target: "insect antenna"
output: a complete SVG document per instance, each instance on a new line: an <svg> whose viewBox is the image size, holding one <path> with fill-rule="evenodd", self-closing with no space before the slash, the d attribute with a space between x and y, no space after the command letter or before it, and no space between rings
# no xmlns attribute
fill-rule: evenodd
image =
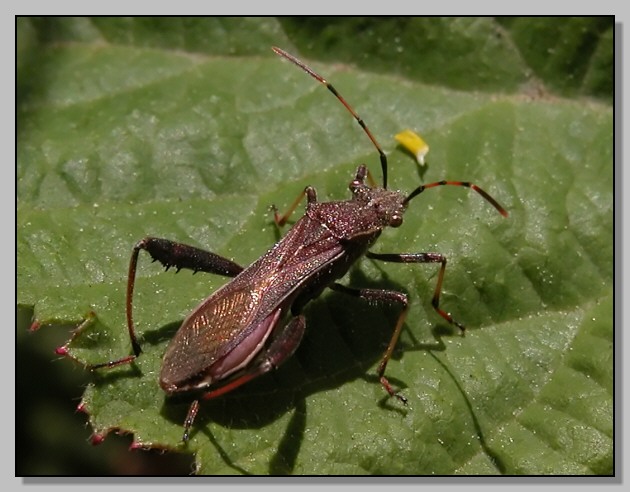
<svg viewBox="0 0 630 492"><path fill-rule="evenodd" d="M495 208L502 216L507 217L508 213L495 199L482 189L473 183L460 181L449 181L443 180L441 181L435 182L419 186L404 199L403 203L407 204L412 199L427 189L439 186L451 185L452 186L460 186L470 188L477 192Z"/></svg>
<svg viewBox="0 0 630 492"><path fill-rule="evenodd" d="M297 58L283 50L277 47L272 47L272 50L277 54L292 62L318 81L327 87L330 92L341 102L352 115L367 135L377 150L379 154L383 178L383 188L387 189L387 159L386 155L377 141L368 128L363 120L329 82Z"/></svg>

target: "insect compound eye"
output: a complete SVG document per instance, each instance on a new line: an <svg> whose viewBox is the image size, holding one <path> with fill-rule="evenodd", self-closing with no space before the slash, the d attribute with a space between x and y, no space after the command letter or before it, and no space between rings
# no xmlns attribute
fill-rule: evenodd
<svg viewBox="0 0 630 492"><path fill-rule="evenodd" d="M394 228L398 227L402 224L403 220L402 214L396 213L394 213L391 217L388 225Z"/></svg>

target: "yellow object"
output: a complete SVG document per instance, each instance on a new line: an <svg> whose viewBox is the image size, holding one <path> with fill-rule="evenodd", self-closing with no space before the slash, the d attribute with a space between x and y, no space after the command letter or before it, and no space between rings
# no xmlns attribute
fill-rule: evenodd
<svg viewBox="0 0 630 492"><path fill-rule="evenodd" d="M417 134L411 130L406 130L395 135L395 139L405 148L415 156L420 165L424 165L424 158L429 151L429 147L425 141Z"/></svg>

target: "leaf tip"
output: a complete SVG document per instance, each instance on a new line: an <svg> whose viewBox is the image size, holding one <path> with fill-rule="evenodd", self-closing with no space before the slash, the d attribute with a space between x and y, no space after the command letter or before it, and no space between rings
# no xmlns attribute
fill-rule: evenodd
<svg viewBox="0 0 630 492"><path fill-rule="evenodd" d="M70 354L66 345L62 345L64 346L57 347L54 352L58 355L63 356L67 356Z"/></svg>
<svg viewBox="0 0 630 492"><path fill-rule="evenodd" d="M145 449L145 444L144 446L141 442L135 441L134 441L130 444L129 449L130 451L137 450L141 450Z"/></svg>
<svg viewBox="0 0 630 492"><path fill-rule="evenodd" d="M90 441L93 446L100 445L106 438L106 433L95 433L90 437Z"/></svg>

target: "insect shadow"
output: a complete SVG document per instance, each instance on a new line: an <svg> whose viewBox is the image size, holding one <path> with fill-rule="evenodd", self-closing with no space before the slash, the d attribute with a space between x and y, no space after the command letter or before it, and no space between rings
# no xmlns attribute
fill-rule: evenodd
<svg viewBox="0 0 630 492"><path fill-rule="evenodd" d="M264 427L289 412L306 413L305 399L310 395L340 387L356 379L362 379L372 384L380 394L380 383L374 367L381 358L391 336L391 331L400 309L386 304L371 305L362 299L350 299L341 293L326 291L321 297L311 302L304 310L308 325L303 340L295 354L280 367L217 399L208 401L201 409L197 417L200 432L204 432L214 424L234 429L256 429ZM432 328L434 342L428 343L420 342L413 337L413 331L407 327L405 331L412 336L401 341L392 358L400 359L406 351L441 351L446 348L439 337L456 333L437 326ZM368 288L406 290L385 272L377 278L372 278L364 273L361 268L355 268L350 273L347 284ZM190 396L165 398L161 413L166 418L175 423L181 422L190 401ZM160 343L169 339L177 328L178 323L172 323L160 329L146 332L143 343ZM393 403L388 395L384 395L377 405L390 410L405 413L410 410ZM392 382L400 389L407 388L403 380L393 377ZM288 428L285 436L300 437L302 433ZM303 405L304 411L298 411L298 405Z"/></svg>
<svg viewBox="0 0 630 492"><path fill-rule="evenodd" d="M374 386L376 392L381 393L380 383L374 369L390 339L392 326L399 312L397 307L385 304L371 305L361 299L349 299L345 295L328 290L304 309L309 323L302 343L294 355L280 367L218 399L209 401L201 408L197 418L198 424L190 435L200 434L207 437L227 466L242 474L249 473L232 461L222 442L212 432L213 425L236 429L261 429L287 414L292 414L278 442L277 452L269 462L269 472L275 475L290 474L294 468L305 434L308 410L307 399L311 395L340 387L357 379L362 379ZM408 351L442 351L446 348L440 338L456 333L429 320L436 343L419 342L414 336L415 327L405 326L405 335L391 358L398 361ZM407 290L376 262L380 275L366 275L362 268L354 268L348 275L347 284L377 289L384 288ZM144 330L140 340L147 353L161 353L184 320L177 320L158 327ZM160 410L161 417L179 426L188 411L191 395L165 397ZM119 367L117 371L95 373L95 385L110 385L127 378L142 378L145 371L136 363ZM395 404L387 394L374 403L384 409L404 414L410 410ZM401 390L407 387L402 379L391 377L391 381ZM161 393L156 377L155 391Z"/></svg>

